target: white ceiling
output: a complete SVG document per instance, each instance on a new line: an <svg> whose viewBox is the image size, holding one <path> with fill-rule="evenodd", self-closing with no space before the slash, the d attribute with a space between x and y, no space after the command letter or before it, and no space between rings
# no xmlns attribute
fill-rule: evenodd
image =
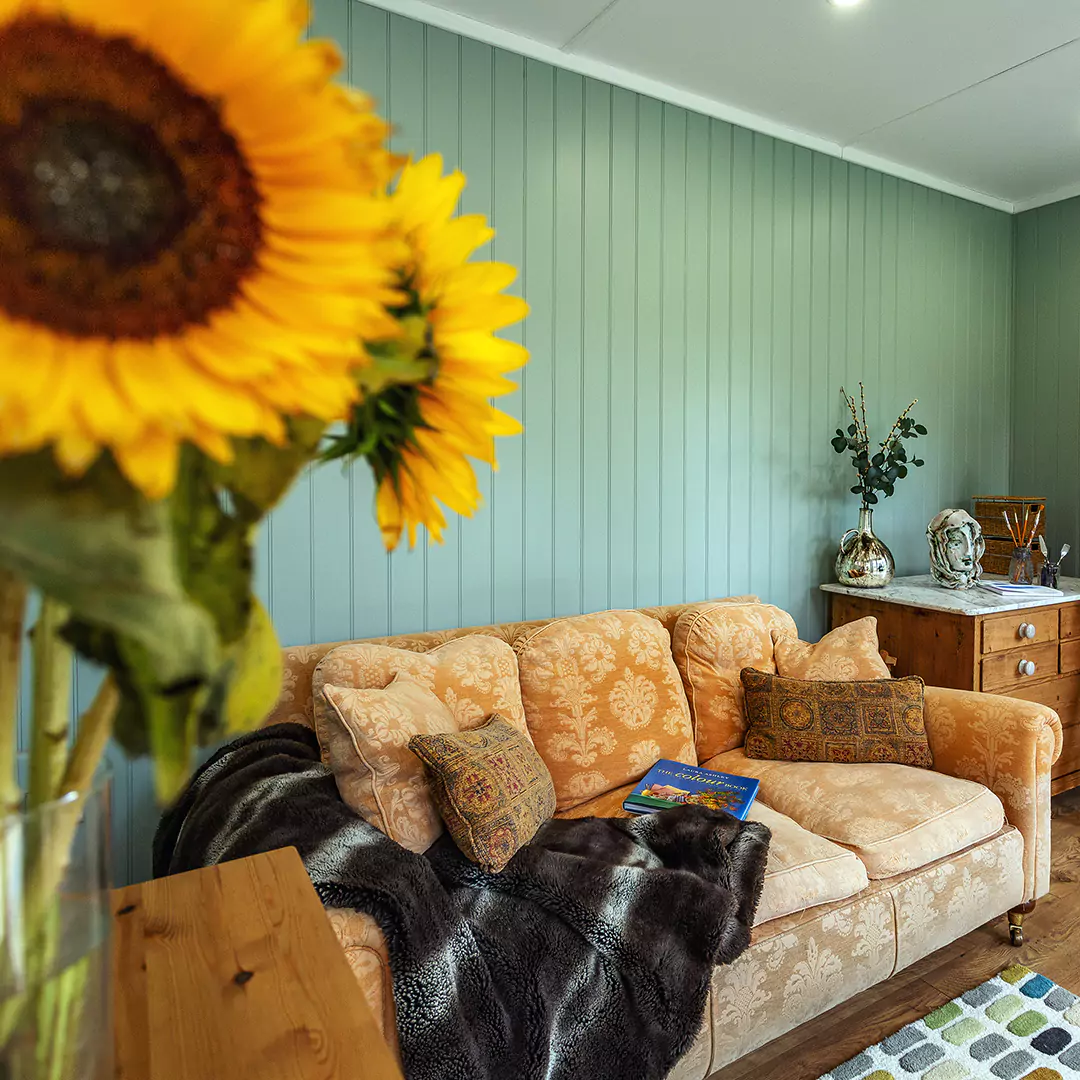
<svg viewBox="0 0 1080 1080"><path fill-rule="evenodd" d="M436 0L369 0L379 6L808 146L1012 211L1080 194L1080 0L866 0L855 8L838 8L822 0Z"/></svg>

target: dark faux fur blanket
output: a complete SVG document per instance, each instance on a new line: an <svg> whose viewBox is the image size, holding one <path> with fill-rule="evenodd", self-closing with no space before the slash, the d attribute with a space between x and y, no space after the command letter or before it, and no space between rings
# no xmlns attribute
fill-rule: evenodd
<svg viewBox="0 0 1080 1080"><path fill-rule="evenodd" d="M689 805L630 821L595 819L549 822L499 875L488 874L464 858L446 834L423 856L407 851L359 818L340 799L333 776L320 762L315 733L299 725L285 723L245 736L216 753L161 822L154 843L154 874L165 875L288 845L296 846L324 904L371 913L388 940L403 1064L409 1080L604 1080L660 1080L691 1045L701 1024L712 967L733 960L747 947L764 874L770 831L759 823L742 823L724 813Z"/></svg>

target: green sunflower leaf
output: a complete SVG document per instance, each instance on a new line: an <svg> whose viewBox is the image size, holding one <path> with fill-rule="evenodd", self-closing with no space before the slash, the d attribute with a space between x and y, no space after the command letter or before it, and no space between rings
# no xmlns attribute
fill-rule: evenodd
<svg viewBox="0 0 1080 1080"><path fill-rule="evenodd" d="M75 482L62 475L47 452L0 461L0 563L69 607L77 618L96 627L140 642L150 658L162 686L204 677L220 662L219 637L210 612L186 593L178 564L169 502L146 500L127 484L105 455L82 480Z"/></svg>

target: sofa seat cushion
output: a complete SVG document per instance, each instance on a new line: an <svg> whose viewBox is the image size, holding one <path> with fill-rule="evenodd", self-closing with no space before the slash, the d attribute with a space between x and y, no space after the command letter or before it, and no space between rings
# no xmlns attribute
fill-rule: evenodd
<svg viewBox="0 0 1080 1080"><path fill-rule="evenodd" d="M984 786L924 769L894 764L841 764L758 760L748 759L741 748L717 756L703 763L704 767L760 779L758 800L791 818L813 833L851 849L863 863L870 879L882 879L913 870L968 847L998 832L1004 824L1004 810L998 797Z"/></svg>
<svg viewBox="0 0 1080 1080"><path fill-rule="evenodd" d="M862 863L852 852L808 831L790 818L756 801L747 817L767 825L772 833L764 884L754 923L758 925L808 908L853 896L868 886L867 873ZM557 818L605 817L628 818L633 816L621 808L622 801L635 785L631 784L555 814Z"/></svg>
<svg viewBox="0 0 1080 1080"><path fill-rule="evenodd" d="M791 818L756 800L748 814L748 819L764 823L772 832L764 886L754 922L758 925L809 908L854 896L869 885L866 868L853 852L809 831Z"/></svg>

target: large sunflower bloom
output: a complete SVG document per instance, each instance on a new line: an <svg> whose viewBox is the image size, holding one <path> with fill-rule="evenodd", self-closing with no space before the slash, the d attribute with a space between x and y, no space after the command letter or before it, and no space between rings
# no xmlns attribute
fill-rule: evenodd
<svg viewBox="0 0 1080 1080"><path fill-rule="evenodd" d="M420 356L430 364L431 375L418 383L393 385L357 411L382 430L377 438L367 430L367 454L378 480L376 510L385 545L394 549L405 529L413 547L419 525L426 526L432 541L440 541L447 522L439 503L468 517L478 505L481 497L469 456L496 467L494 436L520 433L520 422L490 405L488 398L509 393L518 387L504 375L521 367L529 357L523 346L494 336L494 332L525 317L529 309L524 300L501 292L516 278L515 268L501 263L468 263L469 256L494 235L481 214L452 217L465 181L460 171L443 176L441 156L433 155L404 167L392 200L397 221L411 254L401 278L411 303L398 313Z"/></svg>
<svg viewBox="0 0 1080 1080"><path fill-rule="evenodd" d="M358 341L394 333L384 305L395 302L391 265L402 257L389 229L385 127L363 100L330 82L339 62L332 45L300 42L303 12L295 0L175 0L0 0L0 457L51 447L62 469L77 477L107 449L129 480L151 498L167 494L175 482L179 445L188 440L219 461L231 459L231 437L284 438L283 416L301 413L328 420L346 416L356 395L353 367L363 358Z"/></svg>

